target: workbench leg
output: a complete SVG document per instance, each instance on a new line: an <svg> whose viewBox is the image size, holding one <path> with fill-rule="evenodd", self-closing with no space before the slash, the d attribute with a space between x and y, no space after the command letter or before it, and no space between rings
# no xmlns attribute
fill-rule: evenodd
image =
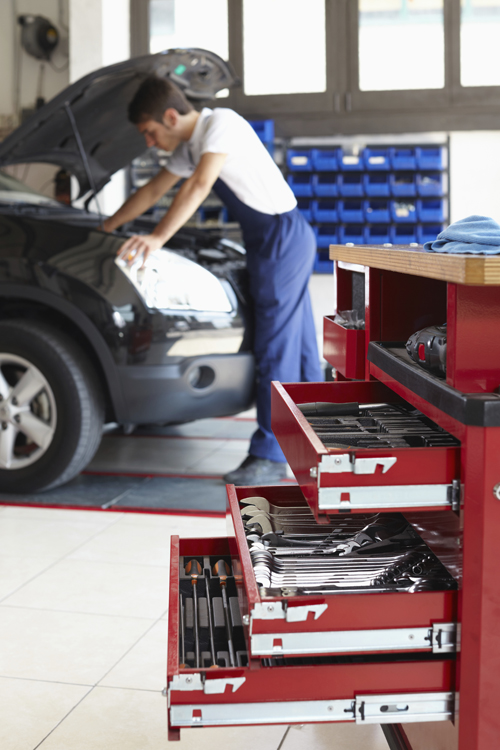
<svg viewBox="0 0 500 750"><path fill-rule="evenodd" d="M491 750L500 746L500 568L499 561L500 543L500 501L493 490L500 482L500 427L488 428L468 427L462 451L462 473L465 489L463 513L464 517L464 574L463 578L461 652L458 656L460 705L459 712L459 750Z"/></svg>

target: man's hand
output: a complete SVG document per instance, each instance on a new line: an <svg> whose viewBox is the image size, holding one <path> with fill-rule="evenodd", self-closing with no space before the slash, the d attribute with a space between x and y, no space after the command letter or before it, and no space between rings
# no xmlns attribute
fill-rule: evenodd
<svg viewBox="0 0 500 750"><path fill-rule="evenodd" d="M125 260L128 266L135 264L139 259L143 259L140 268L143 268L149 255L156 250L162 247L164 243L162 239L154 234L147 235L135 235L128 239L120 248L117 254L119 258Z"/></svg>

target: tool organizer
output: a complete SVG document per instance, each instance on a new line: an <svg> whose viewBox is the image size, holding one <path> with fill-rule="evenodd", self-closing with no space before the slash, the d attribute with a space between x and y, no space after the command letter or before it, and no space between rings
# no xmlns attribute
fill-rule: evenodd
<svg viewBox="0 0 500 750"><path fill-rule="evenodd" d="M500 337L496 335L500 316L500 259L422 253L421 249L331 246L336 289L332 312L356 308L365 328L346 330L331 315L325 319L324 353L337 372L336 382L272 384L273 429L297 479L297 486L228 487L228 538L172 541L168 671L170 739L177 739L181 727L350 721L381 724L392 750L433 750L435 732L459 750L491 750L500 738L500 717L496 707L500 686L500 656L497 531L500 526ZM186 586L185 559L228 560L241 620L235 612L233 635L241 665L199 668L180 667L179 590ZM405 354L404 343L417 329L447 321L448 336L446 378L423 370ZM340 417L310 416L303 404L342 405ZM394 540L403 545L394 566L386 555ZM376 526L375 558L363 540ZM416 546L427 562L404 555L407 544ZM376 561L385 560L386 570L380 575ZM348 568L354 577L345 583L343 572ZM319 586L313 581L318 569L323 577ZM365 569L358 567L363 556L370 562ZM402 534L399 522L411 527Z"/></svg>

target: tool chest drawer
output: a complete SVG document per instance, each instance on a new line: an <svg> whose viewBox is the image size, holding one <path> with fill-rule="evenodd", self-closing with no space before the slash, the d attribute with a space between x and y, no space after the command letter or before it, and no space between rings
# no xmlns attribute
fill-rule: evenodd
<svg viewBox="0 0 500 750"><path fill-rule="evenodd" d="M272 428L302 491L318 521L322 522L332 513L352 512L437 509L457 509L459 504L460 448L459 441L412 407L386 386L376 381L359 382L272 384Z"/></svg>
<svg viewBox="0 0 500 750"><path fill-rule="evenodd" d="M389 656L403 652L453 653L455 649L457 583L402 514L358 514L346 517L333 516L329 525L317 524L298 487L228 487L228 499L237 551L233 564L238 579L243 581L240 599L250 659L258 657L385 653Z"/></svg>
<svg viewBox="0 0 500 750"><path fill-rule="evenodd" d="M324 319L324 357L334 368L347 378L352 379L363 379L365 374L365 331L361 329L348 329L336 322L333 317L327 315Z"/></svg>
<svg viewBox="0 0 500 750"><path fill-rule="evenodd" d="M454 716L455 657L447 647L440 653L397 654L390 659L380 654L314 656L299 659L282 656L260 659L246 656L249 631L247 623L248 595L256 583L248 580L244 562L239 559L235 538L181 540L173 536L171 548L171 565L167 675L169 739L179 739L179 730L183 727L346 721L365 723L448 720ZM225 618L222 589L226 590L229 615ZM233 657L227 635L232 642ZM198 614L195 627L194 611Z"/></svg>

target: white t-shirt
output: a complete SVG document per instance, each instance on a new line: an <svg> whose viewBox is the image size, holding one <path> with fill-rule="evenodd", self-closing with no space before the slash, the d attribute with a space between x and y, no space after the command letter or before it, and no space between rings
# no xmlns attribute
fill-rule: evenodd
<svg viewBox="0 0 500 750"><path fill-rule="evenodd" d="M166 165L166 169L172 173L186 178L192 175L204 153L216 153L227 154L227 158L220 173L220 178L241 202L262 213L273 215L291 211L298 203L276 164L249 123L242 117L231 109L221 108L214 109L204 108L201 112L189 141L181 143L172 154Z"/></svg>

